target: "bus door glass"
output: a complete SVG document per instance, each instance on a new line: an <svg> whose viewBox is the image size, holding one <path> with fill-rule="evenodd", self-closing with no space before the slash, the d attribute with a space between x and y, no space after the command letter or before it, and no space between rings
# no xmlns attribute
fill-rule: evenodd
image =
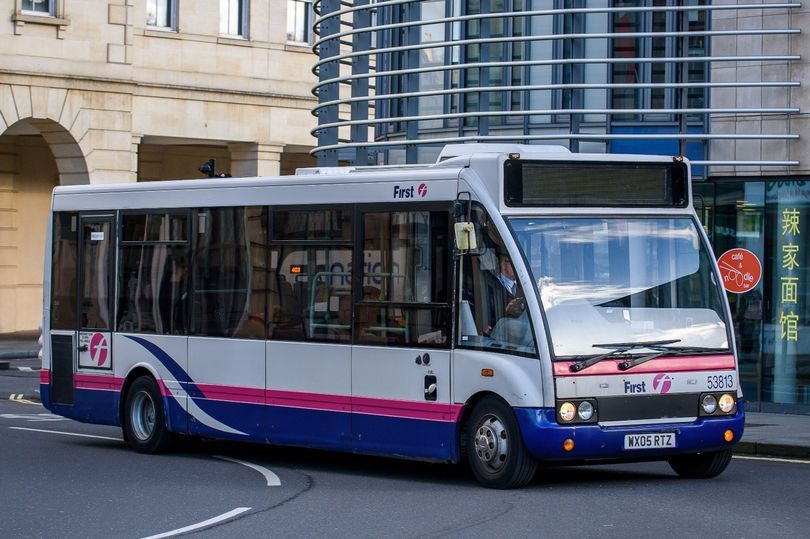
<svg viewBox="0 0 810 539"><path fill-rule="evenodd" d="M115 243L113 238L114 222L114 215L82 215L80 219L79 247L80 251L78 289L78 321L77 348L79 369L97 369L112 370L111 337L113 314L113 268Z"/></svg>
<svg viewBox="0 0 810 539"><path fill-rule="evenodd" d="M361 213L359 241L354 266L363 270L355 273L355 336L352 351L352 426L353 448L363 451L391 453L430 458L447 458L454 424L451 420L450 369L450 338L451 316L449 286L452 260L450 254L449 213L447 208L403 205L394 208L368 210Z"/></svg>

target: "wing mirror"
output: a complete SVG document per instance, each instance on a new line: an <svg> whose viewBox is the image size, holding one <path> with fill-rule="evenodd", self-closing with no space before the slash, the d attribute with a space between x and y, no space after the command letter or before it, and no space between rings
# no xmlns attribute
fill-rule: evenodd
<svg viewBox="0 0 810 539"><path fill-rule="evenodd" d="M454 227L456 247L461 251L475 250L477 247L477 241L474 223L468 221L455 223Z"/></svg>

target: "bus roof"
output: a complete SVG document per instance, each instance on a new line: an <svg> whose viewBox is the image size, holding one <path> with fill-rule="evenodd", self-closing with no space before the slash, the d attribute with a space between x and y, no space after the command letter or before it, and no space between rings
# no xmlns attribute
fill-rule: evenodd
<svg viewBox="0 0 810 539"><path fill-rule="evenodd" d="M54 211L67 210L164 208L187 206L206 207L253 204L327 204L364 202L453 200L457 194L457 181L465 168L475 171L490 195L500 203L502 164L507 159L578 162L621 162L658 163L672 162L673 156L572 153L562 146L506 144L465 144L445 146L436 163L421 165L330 167L302 169L292 176L198 179L112 184L97 184L74 186L59 186L54 189Z"/></svg>

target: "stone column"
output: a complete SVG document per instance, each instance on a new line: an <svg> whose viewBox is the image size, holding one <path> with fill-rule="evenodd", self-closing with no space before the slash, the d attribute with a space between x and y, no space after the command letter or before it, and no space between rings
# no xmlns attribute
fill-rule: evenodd
<svg viewBox="0 0 810 539"><path fill-rule="evenodd" d="M231 168L230 173L235 177L271 176L280 175L280 160L283 149L283 144L239 143L232 143L228 145L231 156Z"/></svg>
<svg viewBox="0 0 810 539"><path fill-rule="evenodd" d="M14 182L17 172L17 157L14 143L0 143L0 305L4 306L0 310L0 333L14 332L16 328L16 286L18 266L17 229L17 213L15 201Z"/></svg>

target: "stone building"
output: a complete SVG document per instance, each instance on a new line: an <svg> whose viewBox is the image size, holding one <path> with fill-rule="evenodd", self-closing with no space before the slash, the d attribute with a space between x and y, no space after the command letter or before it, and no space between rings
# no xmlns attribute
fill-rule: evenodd
<svg viewBox="0 0 810 539"><path fill-rule="evenodd" d="M57 185L146 181L205 177L197 168L212 157L218 170L236 176L267 175L291 172L296 166L310 165L312 88L310 39L311 1L287 0L0 0L0 333L36 330L41 316L44 241L51 191Z"/></svg>

